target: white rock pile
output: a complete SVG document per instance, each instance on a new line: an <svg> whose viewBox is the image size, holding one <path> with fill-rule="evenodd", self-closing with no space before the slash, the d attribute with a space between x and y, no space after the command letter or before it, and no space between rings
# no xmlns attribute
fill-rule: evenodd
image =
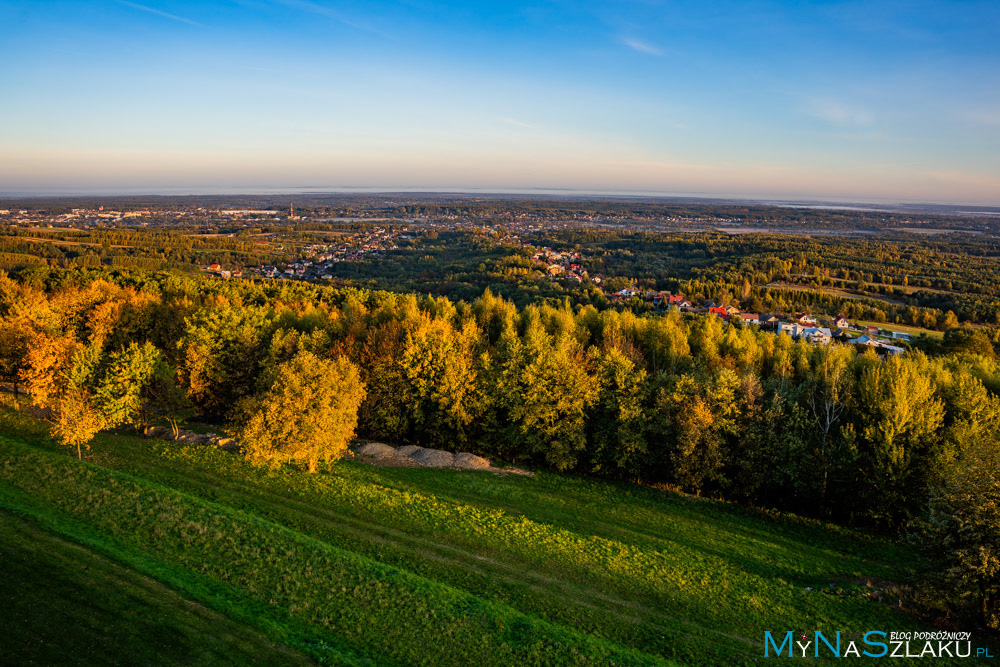
<svg viewBox="0 0 1000 667"><path fill-rule="evenodd" d="M454 468L468 470L486 470L491 469L491 462L487 459L467 452L453 453L444 449L427 448L414 445L405 445L393 448L389 445L378 442L367 442L354 447L353 451L358 455L380 462L436 468Z"/></svg>

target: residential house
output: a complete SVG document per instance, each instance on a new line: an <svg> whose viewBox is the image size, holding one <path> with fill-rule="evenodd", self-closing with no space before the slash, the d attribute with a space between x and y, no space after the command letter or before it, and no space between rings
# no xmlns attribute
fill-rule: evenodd
<svg viewBox="0 0 1000 667"><path fill-rule="evenodd" d="M758 313L749 313L741 312L738 317L743 320L747 324L760 325L760 320Z"/></svg>
<svg viewBox="0 0 1000 667"><path fill-rule="evenodd" d="M849 322L846 318L842 316L837 316L833 321L835 326L840 329L845 329L849 326Z"/></svg>
<svg viewBox="0 0 1000 667"><path fill-rule="evenodd" d="M796 322L791 323L779 323L777 334L786 333L794 339L802 339L814 344L828 344L832 339L832 334L830 328L812 327L806 327Z"/></svg>
<svg viewBox="0 0 1000 667"><path fill-rule="evenodd" d="M708 308L708 313L716 315L726 321L728 321L730 316L726 308L722 307L715 307L713 306Z"/></svg>
<svg viewBox="0 0 1000 667"><path fill-rule="evenodd" d="M823 327L807 327L802 330L800 336L809 342L816 345L825 345L830 343L832 339L831 329Z"/></svg>
<svg viewBox="0 0 1000 667"><path fill-rule="evenodd" d="M886 343L886 342L875 339L867 335L862 335L853 341L856 346L865 349L874 349L879 356L892 355L898 355L906 353L904 348Z"/></svg>

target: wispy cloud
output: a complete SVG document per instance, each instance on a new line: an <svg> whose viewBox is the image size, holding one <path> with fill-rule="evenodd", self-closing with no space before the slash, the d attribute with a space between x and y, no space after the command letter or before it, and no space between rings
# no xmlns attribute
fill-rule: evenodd
<svg viewBox="0 0 1000 667"><path fill-rule="evenodd" d="M503 122L519 127L529 129L536 130L538 129L536 126L526 123L510 118L506 118Z"/></svg>
<svg viewBox="0 0 1000 667"><path fill-rule="evenodd" d="M840 128L870 127L874 122L874 115L868 110L834 100L814 98L805 101L804 108L806 114Z"/></svg>
<svg viewBox="0 0 1000 667"><path fill-rule="evenodd" d="M204 25L192 20L150 7L125 0L117 0L119 4L150 13L166 18L198 27L204 27Z"/></svg>
<svg viewBox="0 0 1000 667"><path fill-rule="evenodd" d="M283 5L329 18L350 27L379 35L387 38L388 35L366 24L358 22L349 17L342 12L322 4L305 0L276 0L278 4Z"/></svg>
<svg viewBox="0 0 1000 667"><path fill-rule="evenodd" d="M658 47L634 38L623 38L621 43L636 51L649 55L658 56L662 56L663 52Z"/></svg>

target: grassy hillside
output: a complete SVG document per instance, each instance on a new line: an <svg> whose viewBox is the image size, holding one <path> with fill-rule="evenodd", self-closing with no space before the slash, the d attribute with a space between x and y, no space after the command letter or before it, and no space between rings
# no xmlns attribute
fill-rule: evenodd
<svg viewBox="0 0 1000 667"><path fill-rule="evenodd" d="M293 662L307 658L329 663L528 664L734 664L760 661L764 629L902 630L922 627L890 600L876 601L885 583L907 580L915 557L900 547L806 521L760 518L735 506L638 487L542 473L534 477L501 477L482 472L373 467L345 461L320 474L256 469L224 451L102 433L84 464L68 457L51 442L41 424L21 413L0 412L0 522L4 557L20 574L1 588L0 623L16 631L0 640L3 654L35 650L43 659L54 646L36 644L34 626L74 626L74 632L57 633L61 650L78 650L84 660L100 636L102 656L146 651L154 662L273 662Z"/></svg>
<svg viewBox="0 0 1000 667"><path fill-rule="evenodd" d="M7 664L62 664L68 659L93 664L120 664L124 655L137 663L173 662L195 664L310 664L310 659L275 643L218 612L180 596L166 585L102 554L42 529L7 511L0 511L0 558L5 574L0 580L0 595L4 632L2 643Z"/></svg>

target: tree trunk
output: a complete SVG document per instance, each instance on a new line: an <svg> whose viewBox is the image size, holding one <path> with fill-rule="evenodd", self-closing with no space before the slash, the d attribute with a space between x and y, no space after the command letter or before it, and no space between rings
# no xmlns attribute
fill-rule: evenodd
<svg viewBox="0 0 1000 667"><path fill-rule="evenodd" d="M77 443L78 459L82 461L82 451L80 443Z"/></svg>

